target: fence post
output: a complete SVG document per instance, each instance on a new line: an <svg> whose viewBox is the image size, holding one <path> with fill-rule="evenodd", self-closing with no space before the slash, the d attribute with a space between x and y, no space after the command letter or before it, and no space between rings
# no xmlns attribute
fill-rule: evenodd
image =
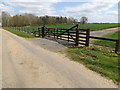
<svg viewBox="0 0 120 90"><path fill-rule="evenodd" d="M90 39L89 41L90 37L89 39L90 33L90 29L87 29L86 34L86 46L90 47L89 46L89 45Z"/></svg>
<svg viewBox="0 0 120 90"><path fill-rule="evenodd" d="M42 37L43 39L45 35L44 32L45 29L43 25L42 30Z"/></svg>
<svg viewBox="0 0 120 90"><path fill-rule="evenodd" d="M40 28L38 28L38 37L40 37Z"/></svg>
<svg viewBox="0 0 120 90"><path fill-rule="evenodd" d="M62 33L62 29L60 29L60 34ZM60 35L60 40L61 38L62 40L62 35Z"/></svg>
<svg viewBox="0 0 120 90"><path fill-rule="evenodd" d="M70 37L69 28L68 30L68 43L69 41L69 35Z"/></svg>
<svg viewBox="0 0 120 90"><path fill-rule="evenodd" d="M76 29L76 40L75 45L78 46L79 44L79 31L80 30Z"/></svg>
<svg viewBox="0 0 120 90"><path fill-rule="evenodd" d="M120 49L120 39L116 41L115 53L117 53Z"/></svg>
<svg viewBox="0 0 120 90"><path fill-rule="evenodd" d="M54 31L54 39L55 37L56 34L55 33L55 28Z"/></svg>
<svg viewBox="0 0 120 90"><path fill-rule="evenodd" d="M48 37L50 37L50 33L51 35L49 28L48 30ZM47 34L47 33L46 32L46 34Z"/></svg>
<svg viewBox="0 0 120 90"><path fill-rule="evenodd" d="M32 34L34 34L35 31L33 27L32 32L33 30Z"/></svg>
<svg viewBox="0 0 120 90"><path fill-rule="evenodd" d="M57 40L58 38L58 27L57 29Z"/></svg>
<svg viewBox="0 0 120 90"><path fill-rule="evenodd" d="M75 45L78 46L79 44L79 35L78 24L74 27L76 27L76 40Z"/></svg>

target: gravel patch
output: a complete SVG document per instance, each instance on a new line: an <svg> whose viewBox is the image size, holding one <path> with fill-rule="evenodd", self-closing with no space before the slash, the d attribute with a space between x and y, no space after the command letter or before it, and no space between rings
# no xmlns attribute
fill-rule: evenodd
<svg viewBox="0 0 120 90"><path fill-rule="evenodd" d="M70 47L70 43L66 42L68 41L60 40L58 38L58 40L51 37L47 37L49 38L38 38L28 39L28 40L37 45L43 48L51 51L56 52L60 51L68 47L69 45Z"/></svg>

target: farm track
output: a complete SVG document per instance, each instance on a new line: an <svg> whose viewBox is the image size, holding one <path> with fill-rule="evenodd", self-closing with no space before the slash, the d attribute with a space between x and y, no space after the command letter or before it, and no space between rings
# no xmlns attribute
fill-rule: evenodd
<svg viewBox="0 0 120 90"><path fill-rule="evenodd" d="M3 88L112 88L117 87L112 81L108 80L96 73L92 71L87 69L82 65L73 61L71 61L63 55L58 53L53 52L46 50L41 47L38 46L23 38L17 36L7 31L1 29L0 31L0 35L2 35L2 46L3 44L2 51L2 61L3 59L2 67L3 65L2 70L3 70L2 75L3 80L2 82Z"/></svg>
<svg viewBox="0 0 120 90"><path fill-rule="evenodd" d="M0 89L2 89L2 31L0 29Z"/></svg>
<svg viewBox="0 0 120 90"><path fill-rule="evenodd" d="M103 36L108 34L113 33L117 31L118 31L119 27L115 28L106 29L97 31L91 31L91 35L94 36Z"/></svg>
<svg viewBox="0 0 120 90"><path fill-rule="evenodd" d="M93 36L101 37L105 35L113 33L119 30L119 27L115 28L112 28L103 30L97 31L91 31L90 35ZM91 39L91 41L94 41L96 39Z"/></svg>

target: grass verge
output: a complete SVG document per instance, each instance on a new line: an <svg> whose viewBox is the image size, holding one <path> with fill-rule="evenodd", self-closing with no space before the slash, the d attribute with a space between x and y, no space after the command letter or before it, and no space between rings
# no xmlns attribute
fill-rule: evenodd
<svg viewBox="0 0 120 90"><path fill-rule="evenodd" d="M32 35L27 33L22 32L17 30L13 30L9 28L2 28L8 31L17 35L24 38L34 38L36 37Z"/></svg>
<svg viewBox="0 0 120 90"><path fill-rule="evenodd" d="M108 47L115 48L116 42L103 40L97 40L92 43L95 45L99 45ZM118 31L112 34L106 35L104 37L116 39L119 39L120 31Z"/></svg>
<svg viewBox="0 0 120 90"><path fill-rule="evenodd" d="M114 82L118 84L119 80L120 82L119 75L120 67L118 64L118 56L117 54L104 51L102 51L99 49L94 47L88 48L89 47L85 48L87 47L83 48L69 48L64 51L64 52L71 60L76 61L83 64L88 68L92 70L101 74L101 75L113 80Z"/></svg>

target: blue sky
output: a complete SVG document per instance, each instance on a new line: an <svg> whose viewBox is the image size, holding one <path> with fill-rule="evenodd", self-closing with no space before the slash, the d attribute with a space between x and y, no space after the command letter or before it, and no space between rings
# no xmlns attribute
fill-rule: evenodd
<svg viewBox="0 0 120 90"><path fill-rule="evenodd" d="M65 16L64 13L60 12L65 8L63 7L73 7L74 8L76 6L81 5L86 2L78 2L80 3L76 2L59 2L57 3L56 3L53 5L55 8L57 12L55 13L61 16Z"/></svg>
<svg viewBox="0 0 120 90"><path fill-rule="evenodd" d="M0 3L1 9L2 11L6 11L12 15L18 14L29 13L36 14L34 15L41 16L45 15L54 16L61 16L72 17L79 20L82 16L84 16L88 17L89 22L116 22L114 23L118 22L118 0L114 0L114 3L113 0L107 0L109 1L103 0L86 0L86 2L82 2L79 0L75 1L66 1L66 2L62 0L50 0L50 2L48 2L48 0L16 0L1 0Z"/></svg>

